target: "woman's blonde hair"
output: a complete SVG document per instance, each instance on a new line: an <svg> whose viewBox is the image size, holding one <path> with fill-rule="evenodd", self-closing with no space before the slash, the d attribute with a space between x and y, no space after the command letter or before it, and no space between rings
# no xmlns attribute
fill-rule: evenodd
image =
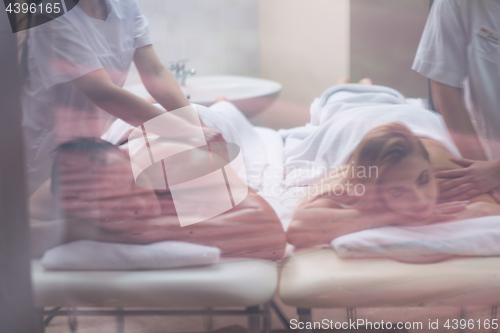
<svg viewBox="0 0 500 333"><path fill-rule="evenodd" d="M308 189L308 193L296 206L301 206L311 202L321 196L329 195L332 200L342 207L359 208L366 207L378 197L376 191L376 184L387 168L396 164L406 157L414 155L420 156L429 161L429 155L421 141L408 127L401 123L393 122L375 128L369 131L363 138L344 166L340 168ZM349 197L333 194L331 190L340 185L343 189L348 182L354 186L361 184L364 190L362 195L357 195L356 191ZM358 170L364 170L361 177ZM372 173L373 168L376 172Z"/></svg>

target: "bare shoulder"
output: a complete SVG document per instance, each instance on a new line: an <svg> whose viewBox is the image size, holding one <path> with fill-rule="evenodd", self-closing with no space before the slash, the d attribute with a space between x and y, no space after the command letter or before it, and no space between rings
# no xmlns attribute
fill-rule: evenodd
<svg viewBox="0 0 500 333"><path fill-rule="evenodd" d="M431 164L433 171L441 171L461 168L463 167L451 161L450 158L453 156L449 150L442 144L432 139L422 138L421 140L429 154Z"/></svg>

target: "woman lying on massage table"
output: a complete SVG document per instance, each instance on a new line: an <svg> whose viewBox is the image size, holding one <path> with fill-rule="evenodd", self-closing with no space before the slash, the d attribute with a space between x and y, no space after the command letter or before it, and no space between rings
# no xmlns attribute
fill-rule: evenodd
<svg viewBox="0 0 500 333"><path fill-rule="evenodd" d="M393 122L373 128L365 135L343 167L309 188L310 194L303 198L296 207L293 219L287 231L288 242L298 247L304 247L330 243L334 238L361 230L392 225L421 225L493 215L500 215L500 205L488 194L479 195L467 201L449 202L439 198L439 183L444 180L436 179L433 172L462 168L450 160L452 154L440 143L428 138L418 137L405 125ZM344 192L337 196L335 186L350 189L351 193ZM367 172L359 173L359 169Z"/></svg>
<svg viewBox="0 0 500 333"><path fill-rule="evenodd" d="M30 211L32 219L40 221L51 221L63 218L66 224L66 242L85 239L107 242L145 244L168 240L182 241L218 247L223 256L247 257L269 259L276 259L283 257L286 240L284 232L280 222L274 211L266 201L250 189L245 200L225 213L196 224L181 227L177 217L170 190L157 191L140 188L135 184L130 162L124 146L119 148L107 142L96 139L83 139L78 141L62 144L57 151L51 179L42 185L30 199ZM184 165L178 166L182 169L199 167L200 155L206 151L197 150ZM213 193L210 188L205 188L206 197L210 198ZM215 164L220 157L213 153L212 157ZM171 142L165 144L172 145L180 144Z"/></svg>

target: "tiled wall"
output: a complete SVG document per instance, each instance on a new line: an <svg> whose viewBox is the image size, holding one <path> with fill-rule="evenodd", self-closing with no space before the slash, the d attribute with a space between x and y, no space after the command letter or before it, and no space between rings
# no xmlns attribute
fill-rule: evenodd
<svg viewBox="0 0 500 333"><path fill-rule="evenodd" d="M197 68L198 75L232 74L236 75L259 76L259 47L258 24L258 0L139 0L143 12L150 22L150 32L157 52L161 60L165 65L169 61L173 61L181 59L190 59L188 66Z"/></svg>

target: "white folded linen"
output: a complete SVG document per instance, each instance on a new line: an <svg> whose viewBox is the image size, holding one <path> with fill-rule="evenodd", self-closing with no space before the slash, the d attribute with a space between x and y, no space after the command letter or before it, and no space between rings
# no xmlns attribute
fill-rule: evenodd
<svg viewBox="0 0 500 333"><path fill-rule="evenodd" d="M281 185L283 178L283 169L284 143L282 138L277 131L269 128L259 127L255 127L256 132L261 137L262 141L266 143L265 147L267 152L267 162L262 174L262 184L260 190L256 192L261 196L271 205L282 222L284 228L285 230L288 224L284 224L283 221L287 221L288 211L282 202L283 196L283 189Z"/></svg>
<svg viewBox="0 0 500 333"><path fill-rule="evenodd" d="M167 241L144 245L108 243L85 240L81 240L57 246L45 252L41 260L42 266L48 270L156 270L190 266L209 265L219 261L221 251L218 248L183 242Z"/></svg>
<svg viewBox="0 0 500 333"><path fill-rule="evenodd" d="M415 258L441 254L453 256L500 256L500 216L488 216L479 218L421 226L407 227L387 227L365 230L345 235L335 239L330 243L341 258L389 258L404 261L411 261Z"/></svg>

